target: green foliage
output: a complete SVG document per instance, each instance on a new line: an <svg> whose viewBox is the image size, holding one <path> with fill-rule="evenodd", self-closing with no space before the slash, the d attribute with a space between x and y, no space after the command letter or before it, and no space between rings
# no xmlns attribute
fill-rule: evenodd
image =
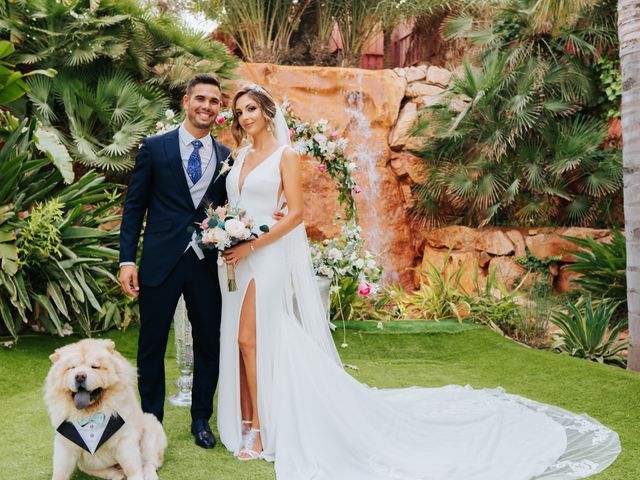
<svg viewBox="0 0 640 480"><path fill-rule="evenodd" d="M427 260L425 268L420 271L420 285L418 290L409 294L397 297L397 301L400 305L399 309L405 318L417 318L429 320L457 319L460 323L469 312L471 308L467 300L464 290L460 284L460 280L464 272L462 267L450 272L438 268ZM450 252L442 263L446 265Z"/></svg>
<svg viewBox="0 0 640 480"><path fill-rule="evenodd" d="M474 278L474 284L475 294L466 294L466 303L470 306L469 317L476 323L488 326L504 335L516 338L519 336L519 326L521 325L522 317L520 307L516 300L521 284L510 292L503 286L498 283L495 278L495 269L489 272L485 287L481 288L478 283L477 274Z"/></svg>
<svg viewBox="0 0 640 480"><path fill-rule="evenodd" d="M588 66L601 48L608 48L615 44L615 29L609 20L598 27L584 22L564 28L557 34L537 31L527 10L531 1L510 0L505 7L496 9L487 25L469 15L449 20L444 30L450 38L465 38L481 47L480 66L476 68L467 63L444 96L444 104L426 109L414 133L431 137L420 153L424 159L427 181L415 188L418 199L415 212L434 224L454 216L471 225L516 223L522 225L556 224L585 225L613 216L601 213L612 208L614 198L621 194L622 166L620 151L602 146L608 136L606 123L586 111L595 101L591 70Z"/></svg>
<svg viewBox="0 0 640 480"><path fill-rule="evenodd" d="M245 60L256 62L269 62L276 63L290 50L290 40L293 33L297 30L302 16L311 4L313 0L303 0L293 3L288 0L274 0L267 2L260 0L209 0L207 11L221 22L222 29L233 38Z"/></svg>
<svg viewBox="0 0 640 480"><path fill-rule="evenodd" d="M618 58L610 59L612 58L600 57L594 66L601 84L597 101L599 105L603 110L603 115L608 119L621 117L621 113L620 109L622 93L622 77L620 67L620 62Z"/></svg>
<svg viewBox="0 0 640 480"><path fill-rule="evenodd" d="M8 41L0 40L0 105L6 105L18 99L28 92L29 88L23 78L33 75L40 75L53 76L56 71L52 69L46 70L36 70L26 74L14 70L14 65L3 60L15 51L13 44Z"/></svg>
<svg viewBox="0 0 640 480"><path fill-rule="evenodd" d="M594 308L591 297L581 299L575 306L572 302L567 304L568 312L554 312L551 319L552 323L561 329L561 333L557 334L557 340L554 346L558 350L576 357L583 358L602 363L607 362L624 366L626 360L619 354L629 346L627 342L617 343L618 336L627 325L626 321L613 325L614 314L620 303L606 300L599 300Z"/></svg>
<svg viewBox="0 0 640 480"><path fill-rule="evenodd" d="M407 18L431 15L464 3L465 0L302 0L294 2L287 0L201 0L201 9L209 16L217 20L226 34L233 40L242 57L248 61L281 63L298 62L306 53L313 63L346 66L359 66L361 57L366 47L382 30L390 32L394 27ZM341 48L335 52L330 51L329 46L332 35L340 38Z"/></svg>
<svg viewBox="0 0 640 480"><path fill-rule="evenodd" d="M575 263L569 264L566 268L572 271L580 273L582 276L572 281L596 298L604 298L609 299L620 304L620 310L625 313L627 309L626 254L626 238L619 230L611 230L612 238L610 243L600 243L590 237L582 238L567 236L562 237L575 243L578 248L570 252L576 259Z"/></svg>
<svg viewBox="0 0 640 480"><path fill-rule="evenodd" d="M389 297L393 305L393 315L399 318L435 320L447 320L454 319L460 322L467 319L476 323L487 326L505 335L515 336L520 318L519 304L515 300L520 286L509 292L495 280L495 271L491 271L484 285L480 285L476 269L473 278L473 287L470 292L461 285L461 279L465 269L461 266L452 271L438 268L428 261L425 269L420 271L420 287L416 292L408 293L399 288L391 289ZM448 264L449 253L443 261L443 265Z"/></svg>
<svg viewBox="0 0 640 480"><path fill-rule="evenodd" d="M158 119L162 118L169 104L162 91L157 88L140 84L127 75L119 73L113 73L97 79L95 86L86 84L83 79L65 74L60 75L53 80L41 79L31 82L31 91L28 95L42 121L67 145L73 157L83 164L109 170L124 170L133 167L132 152L146 135L153 131ZM62 111L70 121L65 129L56 129L53 125L59 125Z"/></svg>
<svg viewBox="0 0 640 480"><path fill-rule="evenodd" d="M52 256L60 258L61 254L60 249L62 242L59 227L63 220L63 210L64 206L59 199L55 198L41 204L36 202L33 207L23 226L18 244L18 255L20 267L28 266L33 267Z"/></svg>
<svg viewBox="0 0 640 480"><path fill-rule="evenodd" d="M92 331L123 325L120 309L128 320L136 313L116 288L118 228L113 226L119 218L119 210L122 200L115 187L106 183L104 178L90 170L71 185L65 185L61 173L46 156L42 157L34 139L35 125L27 120L20 122L4 114L0 140L4 143L0 156L0 175L3 179L0 197L0 253L2 260L0 272L0 317L5 330L16 338L24 327L28 325L35 329L63 335L73 329L85 335L91 335Z"/></svg>
<svg viewBox="0 0 640 480"><path fill-rule="evenodd" d="M532 254L529 248L525 247L526 257L521 257L516 259L516 262L528 270L528 271L536 274L536 285L541 285L544 289L549 290L549 279L551 274L550 270L550 266L556 264L561 258L561 256L556 256L546 259L539 258Z"/></svg>
<svg viewBox="0 0 640 480"><path fill-rule="evenodd" d="M143 137L155 131L155 123L163 118L164 112L172 98L176 106L182 95L185 83L194 72L204 71L229 78L236 64L224 45L186 28L171 14L157 15L133 0L62 2L54 0L25 0L7 5L5 15L0 23L0 34L15 39L16 51L10 58L25 69L54 67L60 74L53 78L45 79L40 77L29 82L31 90L29 97L33 112L47 130L57 136L77 160L89 166L107 170L124 170L133 166L132 155Z"/></svg>

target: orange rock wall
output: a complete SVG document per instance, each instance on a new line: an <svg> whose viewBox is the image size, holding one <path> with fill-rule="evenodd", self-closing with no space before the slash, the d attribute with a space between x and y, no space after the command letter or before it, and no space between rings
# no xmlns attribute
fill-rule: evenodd
<svg viewBox="0 0 640 480"><path fill-rule="evenodd" d="M416 259L411 230L400 181L388 164L391 152L389 148L388 138L395 125L405 93L406 81L390 70L377 71L357 69L285 66L266 64L242 64L238 71L239 78L227 91L231 93L246 82L254 82L263 86L279 101L287 98L294 112L306 121L314 122L325 118L349 140L348 154L358 167L353 176L363 190L356 198L359 220L367 249L379 253L386 273L385 281L399 281L406 286L412 286L412 267ZM327 173L319 173L317 160L305 158L303 169L307 230L312 238L321 239L337 235L340 228L333 220L338 207L334 183Z"/></svg>
<svg viewBox="0 0 640 480"><path fill-rule="evenodd" d="M509 289L514 288L527 274L527 270L515 260L526 255L526 248L538 259L560 258L549 266L549 283L559 292L566 293L576 287L572 282L578 275L565 267L576 260L566 250L579 250L578 246L572 242L561 237L566 236L581 238L591 237L600 242L608 242L612 239L608 230L571 227L553 229L547 228L510 228L506 227L472 228L461 226L450 226L423 233L423 250L422 269L427 270L431 265L450 276L462 269L460 285L469 291L474 291L476 281L480 289L485 286L490 271L495 271L496 281ZM536 281L535 272L527 276L525 283L531 285ZM415 282L419 283L421 274L416 270Z"/></svg>

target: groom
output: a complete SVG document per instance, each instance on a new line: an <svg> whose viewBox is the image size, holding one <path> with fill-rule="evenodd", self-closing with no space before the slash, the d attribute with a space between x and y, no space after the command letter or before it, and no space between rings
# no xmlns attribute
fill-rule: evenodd
<svg viewBox="0 0 640 480"><path fill-rule="evenodd" d="M213 448L216 443L208 422L212 414L214 393L217 385L219 365L219 340L221 301L215 251L201 251L195 240L194 224L204 219L206 202L224 206L226 199L224 176L215 181L222 163L231 151L211 137L210 128L221 108L221 88L217 78L207 74L197 74L188 83L183 100L185 120L177 129L164 134L145 138L140 147L127 191L122 218L120 238L120 265L119 280L125 293L139 297L141 324L139 335L137 360L142 408L162 421L165 392L164 358L170 326L180 294L184 297L193 334L194 366L191 413L192 419L191 430L195 437L195 443L204 448ZM146 221L139 277L135 262L138 244L145 213Z"/></svg>

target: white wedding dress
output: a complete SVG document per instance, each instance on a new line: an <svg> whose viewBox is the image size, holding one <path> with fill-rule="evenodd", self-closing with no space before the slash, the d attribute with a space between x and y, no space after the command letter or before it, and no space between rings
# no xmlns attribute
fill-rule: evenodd
<svg viewBox="0 0 640 480"><path fill-rule="evenodd" d="M617 434L589 417L505 393L502 389L482 390L453 385L437 388L374 389L357 381L343 369L331 338L324 311L312 312L302 304L293 309L293 294L298 299L310 294L317 300L315 287L295 279L297 262L305 263L304 270L310 270L310 258L300 258L296 251L309 252L303 225L284 237L252 253L236 265L237 291L228 293L225 267L219 269L223 301L221 335L221 355L217 422L222 443L236 455L241 447L238 328L240 311L246 290L251 280L255 280L258 402L263 448L262 458L275 462L276 478L280 480L484 480L571 479L587 477L604 469L614 461L621 450ZM242 149L226 180L229 204L242 206L257 225L276 223L271 214L280 206L280 162L284 145L246 175L241 192L238 183L247 148Z"/></svg>

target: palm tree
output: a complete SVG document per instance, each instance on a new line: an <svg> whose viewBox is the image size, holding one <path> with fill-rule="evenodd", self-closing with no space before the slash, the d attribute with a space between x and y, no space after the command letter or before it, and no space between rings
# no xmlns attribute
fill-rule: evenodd
<svg viewBox="0 0 640 480"><path fill-rule="evenodd" d="M615 46L616 34L614 21L605 18L589 21L592 10L580 12L581 23L564 25L556 34L538 30L530 17L534 0L511 0L494 10L489 21L466 11L446 21L444 34L451 38L464 38L481 48L479 69L467 65L445 95L445 104L427 109L415 132L422 136L428 130L429 141L420 153L425 160L426 182L414 188L417 195L416 213L433 225L449 219L442 214L464 214L462 220L471 225L500 224L516 220L519 224L536 225L561 222L567 224L592 224L596 219L611 219L609 209L615 207L613 199L622 189L621 158L614 148L601 148L607 135L606 123L590 113L595 101L592 72L589 66L601 51L607 51Z"/></svg>
<svg viewBox="0 0 640 480"><path fill-rule="evenodd" d="M640 86L637 81L640 76L640 39L637 34L640 30L640 6L636 0L618 0L618 29L620 44L620 54L622 73L622 110L624 185L624 209L627 250L627 296L629 316L630 343L628 354L628 369L640 370L640 154L640 134L638 127L640 120Z"/></svg>
<svg viewBox="0 0 640 480"><path fill-rule="evenodd" d="M101 170L121 171L129 169L133 163L132 154L142 138L155 130L156 122L161 119L172 98L176 106L187 78L194 72L207 71L229 79L236 64L224 44L183 27L175 16L169 13L157 15L134 0L107 0L99 2L61 2L54 0L25 0L0 6L0 35L15 39L16 52L9 59L24 71L54 67L59 73L55 78L38 78L29 82L31 91L28 96L30 112L44 125L53 129L71 152L74 160Z"/></svg>

